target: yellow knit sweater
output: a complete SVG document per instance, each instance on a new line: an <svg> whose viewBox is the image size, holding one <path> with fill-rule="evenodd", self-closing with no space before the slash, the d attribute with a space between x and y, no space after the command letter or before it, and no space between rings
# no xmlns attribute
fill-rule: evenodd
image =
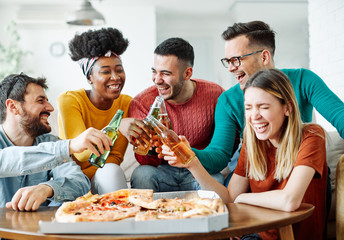
<svg viewBox="0 0 344 240"><path fill-rule="evenodd" d="M119 108L124 111L123 118L127 117L129 106L132 98L130 96L122 94L116 99L115 99L111 108L107 110L101 110L95 107L90 101L84 89L80 89L73 91L68 91L63 93L59 96L57 101L58 109L58 115L59 137L63 139L71 139L76 137L88 128L93 127L97 129L102 129L109 123ZM107 160L108 163L114 163L119 165L123 161L123 157L128 143L127 139L120 133L113 147ZM89 155L92 153L86 149L83 153L73 154L73 157L76 162L81 168L85 175L91 179L94 175L97 169L98 168L92 165L88 162Z"/></svg>

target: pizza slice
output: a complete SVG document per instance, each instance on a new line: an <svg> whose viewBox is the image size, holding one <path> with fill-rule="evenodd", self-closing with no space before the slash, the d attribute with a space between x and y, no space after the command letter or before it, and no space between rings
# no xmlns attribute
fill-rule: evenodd
<svg viewBox="0 0 344 240"><path fill-rule="evenodd" d="M135 189L123 189L114 192L108 193L101 195L88 193L83 196L76 199L75 201L63 203L61 207L57 211L55 215L55 220L58 222L71 222L94 221L115 221L120 220L126 218L133 217L139 212L141 208L140 206L136 206L128 201L128 197L138 195L145 199L149 199L153 200L153 190Z"/></svg>

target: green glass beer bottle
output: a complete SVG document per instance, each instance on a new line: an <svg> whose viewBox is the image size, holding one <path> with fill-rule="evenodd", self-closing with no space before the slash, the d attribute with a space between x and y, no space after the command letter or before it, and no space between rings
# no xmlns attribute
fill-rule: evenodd
<svg viewBox="0 0 344 240"><path fill-rule="evenodd" d="M148 116L152 116L157 119L160 109L161 106L164 101L163 97L159 96L157 96L154 101L150 108L150 110L146 117L143 121L150 129L152 134L154 134L154 130L151 128L150 124L146 120ZM138 146L133 146L133 148L134 152L140 155L147 155L149 151L151 146L151 142L150 142L145 139L143 139L145 142L146 146L145 146L140 143L138 143Z"/></svg>
<svg viewBox="0 0 344 240"><path fill-rule="evenodd" d="M111 149L115 142L117 138L118 134L118 129L124 112L120 109L118 109L116 113L108 125L104 128L102 130L105 134L109 136L112 141L112 145L111 146L110 151L105 150L103 154L98 157L93 153L90 156L88 160L91 164L100 168L102 168L105 164L111 150ZM99 149L96 146L97 150Z"/></svg>
<svg viewBox="0 0 344 240"><path fill-rule="evenodd" d="M178 161L186 165L195 157L195 154L189 146L180 140L177 134L173 131L168 128L160 122L155 118L151 116L148 116L147 120L152 127L159 136L162 142L169 147L171 151L173 151Z"/></svg>

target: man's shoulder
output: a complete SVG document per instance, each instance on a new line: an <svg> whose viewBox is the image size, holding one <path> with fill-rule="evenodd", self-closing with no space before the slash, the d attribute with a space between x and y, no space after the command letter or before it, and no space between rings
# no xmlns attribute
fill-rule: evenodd
<svg viewBox="0 0 344 240"><path fill-rule="evenodd" d="M76 90L69 90L64 92L59 95L57 100L58 102L73 101L72 99L82 99L86 97L87 97L85 89L80 89Z"/></svg>
<svg viewBox="0 0 344 240"><path fill-rule="evenodd" d="M55 142L62 139L60 139L60 138L52 134L48 133L44 134L43 134L37 137L35 140L37 143L37 144L43 142Z"/></svg>
<svg viewBox="0 0 344 240"><path fill-rule="evenodd" d="M308 69L302 68L296 68L294 69L278 69L281 71L285 74L286 74L288 78L292 81L297 80L299 80L305 77L312 77L317 76L314 72Z"/></svg>
<svg viewBox="0 0 344 240"><path fill-rule="evenodd" d="M235 85L222 93L220 97L221 98L230 100L231 99L235 99L244 97L243 96L243 91L241 89L239 84L237 84Z"/></svg>
<svg viewBox="0 0 344 240"><path fill-rule="evenodd" d="M153 101L158 94L158 91L156 87L157 86L152 86L150 87L149 87L137 94L133 99L133 101L151 101L153 98Z"/></svg>
<svg viewBox="0 0 344 240"><path fill-rule="evenodd" d="M115 100L117 100L122 103L125 104L129 104L132 99L132 97L128 95L124 94L120 94L120 96Z"/></svg>
<svg viewBox="0 0 344 240"><path fill-rule="evenodd" d="M60 94L59 96L80 96L85 94L86 92L84 88L80 88L82 89L74 90L68 90Z"/></svg>
<svg viewBox="0 0 344 240"><path fill-rule="evenodd" d="M194 81L201 86L210 87L217 89L221 91L224 91L224 89L217 83L210 81L202 79L198 79L196 78L194 79L190 79Z"/></svg>

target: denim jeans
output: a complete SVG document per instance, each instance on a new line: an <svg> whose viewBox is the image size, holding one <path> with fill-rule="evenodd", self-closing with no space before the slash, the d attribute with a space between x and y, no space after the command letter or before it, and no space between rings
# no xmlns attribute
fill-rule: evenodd
<svg viewBox="0 0 344 240"><path fill-rule="evenodd" d="M201 188L199 183L195 179L189 170L185 168L180 168L171 166L166 163L164 163L156 167L148 165L142 165L136 168L132 174L131 179L131 187L139 189L153 189L154 192L183 191L194 190L200 190ZM224 182L224 178L221 173L211 175L220 183L223 184Z"/></svg>

